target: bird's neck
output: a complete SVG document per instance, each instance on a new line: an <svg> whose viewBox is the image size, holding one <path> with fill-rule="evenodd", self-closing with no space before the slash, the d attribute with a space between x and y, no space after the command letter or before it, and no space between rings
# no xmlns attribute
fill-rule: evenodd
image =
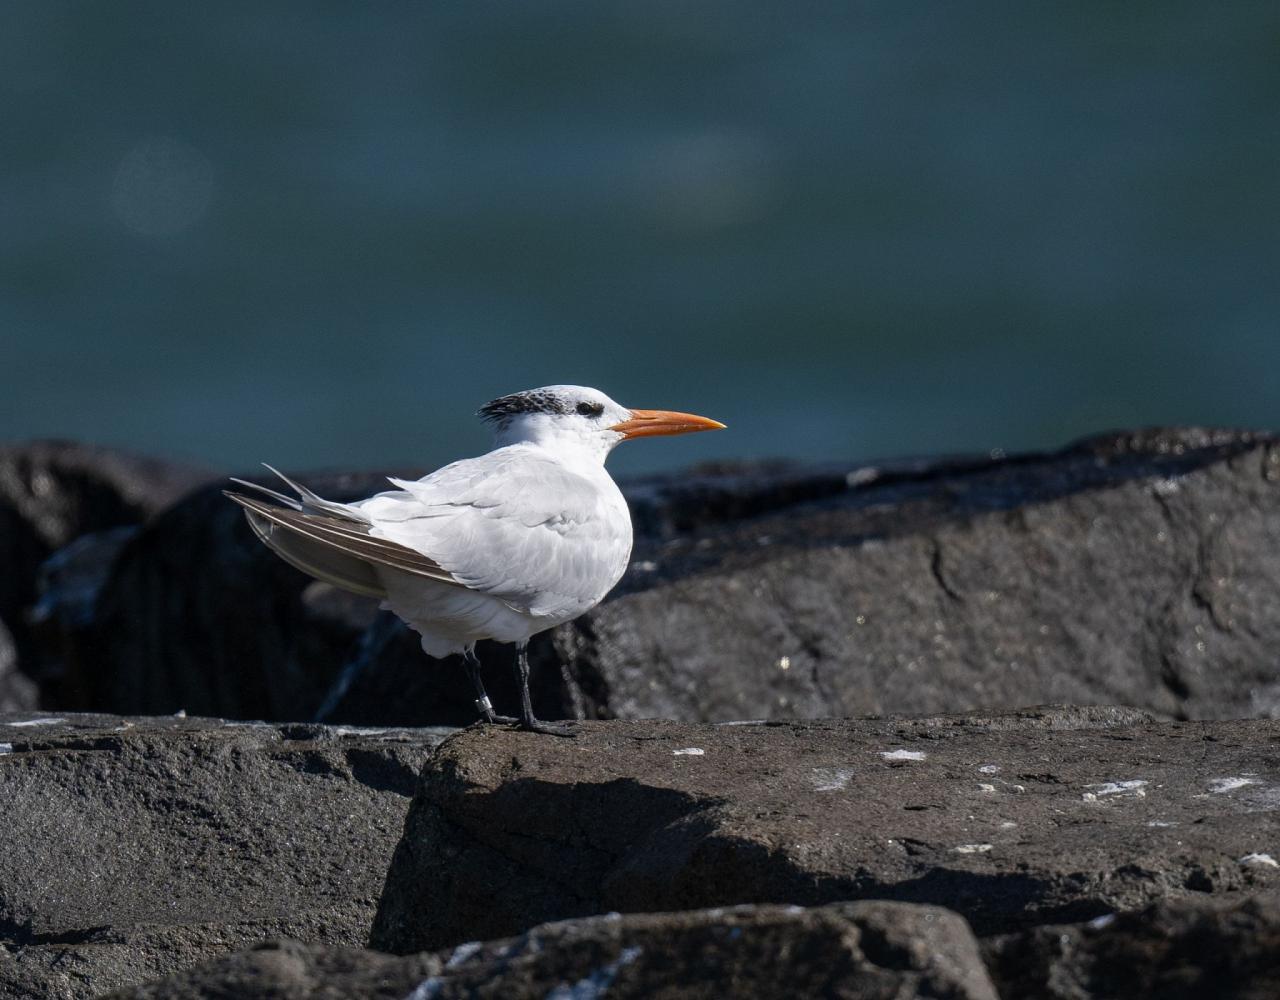
<svg viewBox="0 0 1280 1000"><path fill-rule="evenodd" d="M498 434L495 443L497 447L524 447L536 449L548 455L564 466L587 475L598 475L602 473L605 461L615 443L601 438L599 434L586 434L543 428L538 433Z"/></svg>

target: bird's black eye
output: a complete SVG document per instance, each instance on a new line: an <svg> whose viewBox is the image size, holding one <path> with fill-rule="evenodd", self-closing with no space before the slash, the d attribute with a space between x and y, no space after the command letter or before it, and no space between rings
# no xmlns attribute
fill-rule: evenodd
<svg viewBox="0 0 1280 1000"><path fill-rule="evenodd" d="M602 403L593 403L584 401L577 404L576 409L577 413L584 416L598 417L603 413L604 407Z"/></svg>

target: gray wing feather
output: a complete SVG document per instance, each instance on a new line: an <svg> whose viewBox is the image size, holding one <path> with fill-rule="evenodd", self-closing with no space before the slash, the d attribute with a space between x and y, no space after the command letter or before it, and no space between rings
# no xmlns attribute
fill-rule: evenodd
<svg viewBox="0 0 1280 1000"><path fill-rule="evenodd" d="M459 587L465 586L433 560L418 552L390 540L370 537L367 526L335 516L282 508L242 494L224 491L225 495L245 509L247 518L256 535L283 559L308 574L349 590L377 597L386 596L373 565L380 565Z"/></svg>

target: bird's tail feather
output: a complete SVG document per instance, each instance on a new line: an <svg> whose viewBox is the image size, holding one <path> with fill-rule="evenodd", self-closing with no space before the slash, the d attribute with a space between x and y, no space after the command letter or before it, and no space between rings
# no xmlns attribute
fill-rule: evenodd
<svg viewBox="0 0 1280 1000"><path fill-rule="evenodd" d="M259 484L235 477L230 477L230 481L242 486L252 489L271 498L276 501L296 511L302 512L303 507L302 503L296 499Z"/></svg>
<svg viewBox="0 0 1280 1000"><path fill-rule="evenodd" d="M291 500L276 492L255 485L255 488L284 502L294 509L307 513L324 513L347 520L365 524L371 523L370 518L357 508L348 504L327 500L287 476L267 463L262 464L298 494L300 501Z"/></svg>

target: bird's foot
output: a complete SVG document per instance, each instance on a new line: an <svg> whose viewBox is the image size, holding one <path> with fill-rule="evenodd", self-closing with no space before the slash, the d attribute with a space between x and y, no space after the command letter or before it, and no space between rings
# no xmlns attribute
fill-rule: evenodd
<svg viewBox="0 0 1280 1000"><path fill-rule="evenodd" d="M492 704L487 695L481 698L476 699L475 706L480 713L484 721L490 724L514 724L519 721L515 717L499 715L494 712Z"/></svg>
<svg viewBox="0 0 1280 1000"><path fill-rule="evenodd" d="M532 718L517 721L517 728L525 731L567 738L576 738L576 733L570 724L564 724L544 722Z"/></svg>

